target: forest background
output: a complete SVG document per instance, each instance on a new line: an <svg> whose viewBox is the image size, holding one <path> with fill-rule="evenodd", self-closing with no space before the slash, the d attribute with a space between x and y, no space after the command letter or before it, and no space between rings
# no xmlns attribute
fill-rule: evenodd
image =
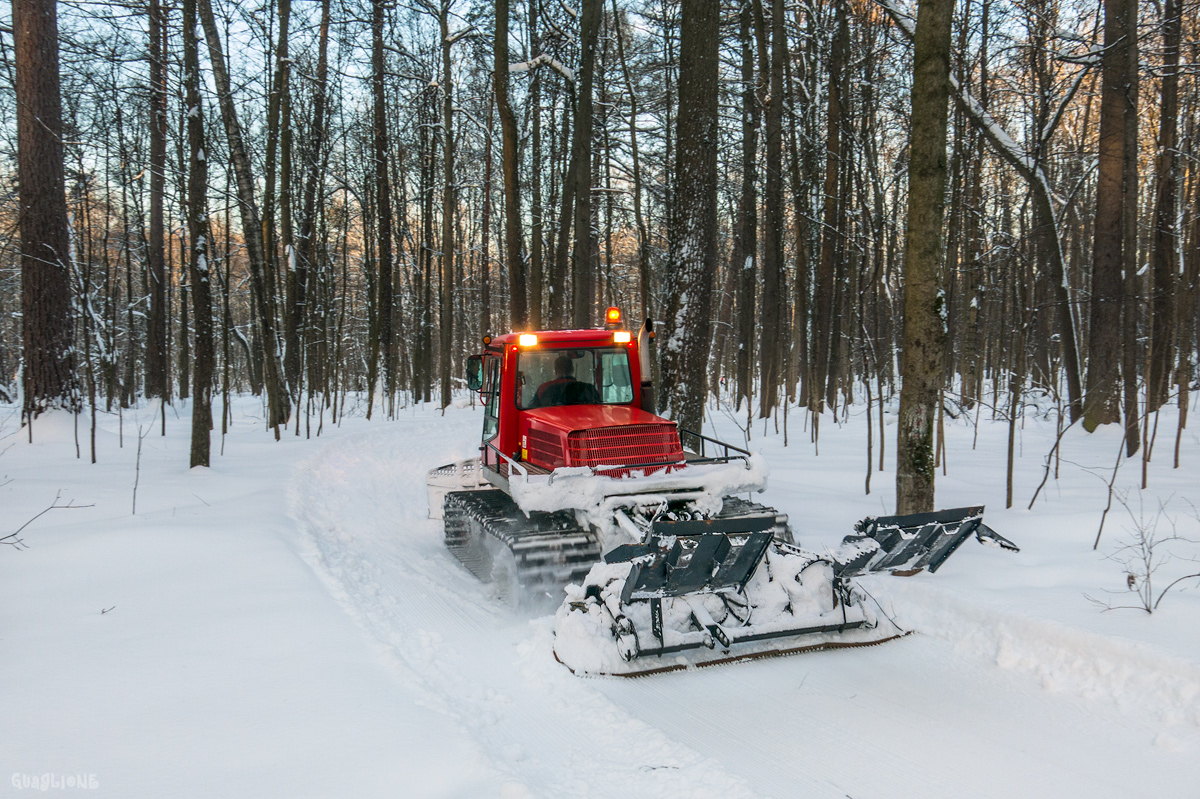
<svg viewBox="0 0 1200 799"><path fill-rule="evenodd" d="M144 398L217 400L215 426L225 430L231 393L263 393L269 427L313 433L365 396L367 413L391 415L415 401L448 404L480 336L517 329L595 326L605 306L620 305L631 322L666 318L666 343L680 331L702 329L708 367L665 359L663 384L699 375L700 393L737 413L787 424L787 411L808 410L814 437L822 414L864 401L878 406L882 463L883 401L898 392L903 315L915 9L885 0L720 3L717 28L716 221L711 266L696 276L673 268L673 219L697 199L680 190L680 143L694 119L681 112L681 30L690 4L674 2L314 2L52 3L17 0L0 30L0 401L21 402L28 418L53 405L116 413ZM1200 243L1195 2L959 0L954 6L942 256L935 289L945 334L940 414L985 413L1016 423L1034 395L1066 425L1123 423L1127 455L1152 453L1157 408L1177 401L1181 432L1196 377ZM58 259L21 252L18 143L21 67L49 60L21 52L21 20L44 20L49 8L57 54L53 72L61 100L57 161L68 222ZM38 262L52 273L48 301L29 301ZM33 373L29 352L52 367Z"/></svg>

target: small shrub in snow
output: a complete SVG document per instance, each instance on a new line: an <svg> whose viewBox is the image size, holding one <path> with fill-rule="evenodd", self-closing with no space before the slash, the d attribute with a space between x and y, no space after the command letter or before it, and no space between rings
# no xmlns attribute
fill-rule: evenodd
<svg viewBox="0 0 1200 799"><path fill-rule="evenodd" d="M1200 557L1196 554L1181 554L1183 550L1194 549L1199 542L1179 534L1177 518L1166 513L1169 500L1160 503L1153 515L1148 514L1140 503L1136 513L1124 496L1116 495L1117 501L1125 508L1131 523L1124 527L1124 533L1118 540L1116 548L1108 557L1123 566L1128 591L1133 593L1136 604L1115 604L1087 598L1106 609L1139 609L1152 614L1168 591L1193 579L1200 579L1200 569L1184 569L1193 573L1178 577L1156 594L1154 588L1155 576L1165 564L1180 560L1200 565ZM1200 521L1193 508L1193 517Z"/></svg>

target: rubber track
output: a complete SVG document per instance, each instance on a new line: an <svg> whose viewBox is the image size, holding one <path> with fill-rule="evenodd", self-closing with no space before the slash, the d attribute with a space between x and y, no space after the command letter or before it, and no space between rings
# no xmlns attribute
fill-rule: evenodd
<svg viewBox="0 0 1200 799"><path fill-rule="evenodd" d="M518 567L518 581L526 588L560 589L569 583L581 583L593 564L601 560L601 551L595 536L579 526L572 511L535 512L526 517L513 500L501 490L447 492L444 503L445 546L478 578L485 583L493 581L493 557L481 540L486 535L499 542L512 553ZM725 498L719 518L725 519L760 515L776 512L762 505L734 497Z"/></svg>
<svg viewBox="0 0 1200 799"><path fill-rule="evenodd" d="M492 582L492 556L482 539L487 536L497 541L511 552L517 565L519 583L528 588L560 588L571 582L580 583L593 565L600 560L600 548L595 536L580 527L572 511L534 512L527 518L511 498L500 490L449 492L445 497L444 514L445 543L448 549L474 574L484 582Z"/></svg>

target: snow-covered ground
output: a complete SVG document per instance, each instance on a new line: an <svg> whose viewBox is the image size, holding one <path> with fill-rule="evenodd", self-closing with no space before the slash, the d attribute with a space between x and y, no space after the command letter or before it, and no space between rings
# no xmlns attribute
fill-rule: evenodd
<svg viewBox="0 0 1200 799"><path fill-rule="evenodd" d="M872 648L827 652L633 680L576 678L552 659L551 617L518 617L500 606L442 547L440 524L426 519L425 470L474 453L481 419L476 409L407 408L393 421L352 417L312 439L264 432L256 400L241 399L229 437L211 469L187 470L188 409L168 410L165 439L150 408L99 418L98 465L87 463L87 419L77 431L85 459L76 459L74 419L58 413L35 422L32 443L0 407L0 537L55 502L85 507L51 510L20 533L28 549L0 548L0 796L47 792L120 797L854 797L1200 797L1200 580L1185 581L1168 593L1155 613L1099 607L1134 601L1120 557L1136 526L1121 503L1108 515L1098 553L1091 551L1122 433L1068 431L1058 473L1026 511L1056 433L1053 422L1031 416L1017 435L1015 509L1004 511L1007 424L947 422L947 476L938 475L938 505L987 504L987 523L1023 547L1017 555L968 543L935 575L870 578L865 587L915 635ZM764 454L772 473L764 501L788 513L799 540L810 547L834 546L860 517L893 510L893 458L864 497L867 424L860 408L842 425L823 419L818 457L799 413L789 416L789 443L757 421L749 445ZM1164 410L1146 492L1138 492L1140 461L1125 461L1114 483L1146 524L1199 541L1200 434L1184 431L1181 469L1171 469L1176 415ZM1200 543L1177 541L1156 547L1155 594L1177 577L1200 571ZM711 412L718 438L743 440L730 416Z"/></svg>

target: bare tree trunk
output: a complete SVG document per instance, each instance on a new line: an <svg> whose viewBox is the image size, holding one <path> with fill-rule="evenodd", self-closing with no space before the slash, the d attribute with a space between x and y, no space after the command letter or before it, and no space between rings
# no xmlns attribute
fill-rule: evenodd
<svg viewBox="0 0 1200 799"><path fill-rule="evenodd" d="M980 220L983 201L983 186L982 173L984 149L982 135L973 128L966 165L967 185L964 213L964 234L965 261L963 283L963 331L962 357L959 361L963 403L966 408L973 408L979 399L979 386L981 381L982 305L986 300L984 266L982 261L983 243ZM991 0L981 0L979 35L980 39L978 61L979 85L978 97L981 107L987 108L988 103L990 16ZM1065 352L1067 347L1075 353L1073 337L1071 342L1061 342ZM969 91L971 87L969 77L959 88ZM1059 309L1070 320L1071 310L1070 306Z"/></svg>
<svg viewBox="0 0 1200 799"><path fill-rule="evenodd" d="M290 269L293 246L290 215L291 167L290 68L289 45L291 0L278 0L279 18L278 42L275 55L275 70L268 102L267 137L264 172L265 188L263 207L264 244L267 256L265 279L269 286L276 286L278 267L278 247L276 229L276 179L277 149L285 167L280 180L279 200L285 204L280 208L284 221L284 252ZM276 316L276 309L272 308L272 317Z"/></svg>
<svg viewBox="0 0 1200 799"><path fill-rule="evenodd" d="M1149 363L1147 413L1159 409L1167 400L1172 362L1173 308L1174 276L1178 269L1177 262L1178 243L1176 227L1177 183L1176 151L1177 139L1179 53L1182 19L1180 0L1165 0L1163 27L1163 69L1156 172L1157 186L1153 235L1153 259L1151 303L1151 344Z"/></svg>
<svg viewBox="0 0 1200 799"><path fill-rule="evenodd" d="M766 156L765 167L764 208L762 320L760 344L761 381L760 398L760 416L769 417L777 402L777 393L783 356L781 350L783 345L781 304L784 275L783 252L784 213L782 184L783 148L784 62L788 51L782 2L772 2L770 26L771 38L769 101L766 106L765 131Z"/></svg>
<svg viewBox="0 0 1200 799"><path fill-rule="evenodd" d="M756 92L753 5L745 2L739 14L739 32L741 47L742 104L741 108L742 184L738 208L738 218L731 267L737 274L737 309L736 362L738 409L743 397L749 405L752 388L758 254L758 196L757 192L758 132L761 116Z"/></svg>
<svg viewBox="0 0 1200 799"><path fill-rule="evenodd" d="M456 186L454 181L455 151L451 49L453 44L449 30L450 0L442 0L439 18L442 46L442 86L443 108L442 130L443 148L443 196L440 270L441 276L440 335L440 363L441 407L446 408L452 403L451 376L454 284L453 269L456 246L455 235Z"/></svg>
<svg viewBox="0 0 1200 799"><path fill-rule="evenodd" d="M56 6L52 0L15 0L12 6L15 49L18 140L18 179L21 213L19 219L21 242L22 318L24 395L23 420L31 420L49 408L79 409L79 399L76 381L70 289L69 233L65 190Z"/></svg>
<svg viewBox="0 0 1200 799"><path fill-rule="evenodd" d="M1125 162L1124 139L1126 106L1125 93L1130 77L1127 70L1127 52L1130 45L1129 0L1105 0L1104 41L1099 154L1097 175L1095 229L1093 249L1092 288L1084 428L1093 432L1099 425L1115 422L1119 417L1119 384L1121 357L1121 312L1124 233Z"/></svg>
<svg viewBox="0 0 1200 799"><path fill-rule="evenodd" d="M213 14L210 0L198 0L201 23L205 33L230 154L236 177L238 201L250 268L252 285L257 304L259 328L261 334L264 366L264 381L268 396L269 425L275 428L278 437L278 426L286 424L291 406L284 383L279 354L279 344L270 310L269 289L265 279L265 256L260 218L254 196L255 182L237 115L221 42Z"/></svg>
<svg viewBox="0 0 1200 799"><path fill-rule="evenodd" d="M297 253L295 235L293 205L294 134L292 114L291 63L290 57L285 64L280 64L280 106L279 135L280 181L279 200L280 238L285 262L281 270L271 270L269 261L265 264L264 281L268 289L269 313L273 323L280 319L279 306L281 298L284 317L289 312L286 295L288 276L296 267ZM275 249L273 242L267 242L266 246Z"/></svg>
<svg viewBox="0 0 1200 799"><path fill-rule="evenodd" d="M611 62L611 51L612 35L607 30L601 40L600 61L598 71L600 84L598 101L601 109L600 146L594 157L596 179L603 173L603 203L602 207L604 220L603 230L604 252L603 270L597 281L596 303L601 308L615 304L613 286L612 215L613 211L612 160L612 139L609 121L614 104L609 91L609 66ZM598 204L593 210L594 230L599 231L601 209ZM600 264L599 249L599 235L594 238L596 245L596 263ZM603 4L601 0L601 14L603 14ZM609 23L615 22L615 17Z"/></svg>
<svg viewBox="0 0 1200 799"><path fill-rule="evenodd" d="M493 121L492 114L494 106L494 94L488 105L487 131L485 136L484 175L482 194L482 202L480 283L480 335L492 334L491 317L491 294L490 253L491 223L492 209L491 205L493 170ZM530 329L537 329L537 323L533 322Z"/></svg>
<svg viewBox="0 0 1200 799"><path fill-rule="evenodd" d="M638 240L637 258L638 262L640 310L643 319L648 319L652 317L651 295L651 285L652 279L650 266L648 233L643 211L643 188L637 129L639 113L639 103L626 57L621 26L618 26L616 35L619 58L630 102L629 129L633 187L633 208ZM613 13L614 21L618 19L617 0L613 0ZM753 101L753 87L750 94Z"/></svg>
<svg viewBox="0 0 1200 799"><path fill-rule="evenodd" d="M288 269L287 292L288 312L286 316L285 341L286 345L285 370L288 386L296 402L300 402L300 388L303 378L303 355L312 333L309 329L311 298L310 276L315 271L317 226L317 193L324 177L323 162L326 134L328 47L330 16L330 1L322 0L321 20L318 35L318 58L315 77L313 115L308 146L298 245L294 266ZM387 267L390 276L390 216L389 212ZM381 206L389 200L387 194L376 199ZM380 319L390 319L385 313Z"/></svg>
<svg viewBox="0 0 1200 799"><path fill-rule="evenodd" d="M897 514L924 512L933 510L935 477L933 435L938 398L944 379L945 330L941 312L938 273L942 252L942 232L946 171L946 152L953 0L920 0L915 34L912 97L908 214L904 269L905 290L903 347L901 355L902 382L898 429Z"/></svg>
<svg viewBox="0 0 1200 799"><path fill-rule="evenodd" d="M557 228L555 256L550 282L548 308L548 322L555 327L568 325L572 315L566 288L571 224L571 214L574 204L577 181L576 176L577 162L572 156L567 156L567 166L562 184L562 196ZM564 114L562 141L563 149L567 149L569 122L569 114Z"/></svg>
<svg viewBox="0 0 1200 799"><path fill-rule="evenodd" d="M1140 421L1138 390L1140 355L1138 320L1141 302L1139 289L1138 208L1139 187L1138 172L1138 94L1139 76L1137 30L1137 0L1127 0L1124 12L1126 29L1129 33L1128 44L1122 49L1126 81L1123 89L1124 117L1122 131L1123 182L1122 216L1123 227L1121 261L1123 277L1121 312L1122 325L1121 364L1126 451L1131 457L1139 448L1141 438L1139 433Z"/></svg>
<svg viewBox="0 0 1200 799"><path fill-rule="evenodd" d="M1179 334L1176 379L1179 390L1178 404L1179 410L1179 420L1175 448L1174 467L1179 468L1180 463L1179 452L1183 429L1187 425L1191 386L1195 369L1194 353L1197 341L1198 309L1198 290L1200 286L1200 178L1192 177L1192 201L1183 228L1189 231L1188 242L1184 257L1184 267L1178 299L1178 322Z"/></svg>
<svg viewBox="0 0 1200 799"><path fill-rule="evenodd" d="M165 188L166 139L166 109L167 91L164 66L164 22L165 12L159 0L150 0L149 7L150 141L150 184L147 262L150 284L149 315L147 319L146 394L151 397L166 397L168 376L167 362L166 280L164 266L164 226L163 211Z"/></svg>
<svg viewBox="0 0 1200 799"><path fill-rule="evenodd" d="M591 199L592 177L592 133L594 64L600 25L601 0L581 0L580 22L581 28L581 54L578 80L572 161L575 179L572 322L576 328L588 328L594 324L593 315L596 278L592 247L592 206Z"/></svg>
<svg viewBox="0 0 1200 799"><path fill-rule="evenodd" d="M134 312L133 261L132 256L129 190L130 164L129 151L124 132L122 107L118 104L115 115L118 154L123 163L118 173L121 185L122 259L124 263L127 342L124 371L124 383L121 401L121 408L129 407L134 403L137 389L137 371L139 344L138 328Z"/></svg>
<svg viewBox="0 0 1200 799"><path fill-rule="evenodd" d="M511 326L515 329L524 329L529 319L527 300L526 272L523 253L518 162L518 132L516 119L509 97L509 4L508 0L496 0L495 7L494 72L495 95L501 123L505 214L505 256L509 273ZM535 170L541 167L535 163Z"/></svg>
<svg viewBox="0 0 1200 799"><path fill-rule="evenodd" d="M372 0L372 80L374 171L375 183L377 250L377 289L378 299L376 304L377 348L368 354L371 365L368 386L371 401L368 406L368 419L373 407L373 396L378 377L379 350L381 349L388 397L394 392L395 376L391 370L393 343L392 315L393 293L393 217L391 205L391 184L388 171L389 143L385 89L385 61L383 37L387 5L385 0Z"/></svg>
<svg viewBox="0 0 1200 799"><path fill-rule="evenodd" d="M191 278L188 266L190 259L187 240L182 230L179 235L180 263L179 294L180 322L178 337L178 355L177 359L178 381L178 396L180 400L186 400L190 398L191 356L189 330L190 326L188 301ZM186 193L186 174L180 174L184 180ZM182 198L186 204L186 196ZM180 158L180 164L185 163Z"/></svg>
<svg viewBox="0 0 1200 799"><path fill-rule="evenodd" d="M836 5L837 30L834 36L830 55L825 174L823 197L824 208L820 258L814 289L813 351L810 360L811 379L810 394L806 399L814 412L819 412L827 401L832 402L831 392L826 392L826 386L833 371L838 349L833 330L835 326L837 286L840 278L837 262L841 224L840 213L842 145L841 140L844 113L842 75L847 52L849 35L846 4L839 0Z"/></svg>
<svg viewBox="0 0 1200 799"><path fill-rule="evenodd" d="M224 245L220 268L217 273L221 280L222 334L223 361L222 366L222 422L221 429L223 454L224 439L231 419L230 395L232 390L231 359L230 340L235 333L230 304L230 254L231 250L230 219L230 206L226 203L224 215ZM250 373L253 388L258 388L253 376L252 364L248 362L246 370ZM226 193L229 193L230 179L227 172L225 184Z"/></svg>
<svg viewBox="0 0 1200 799"><path fill-rule="evenodd" d="M215 357L213 338L209 255L212 245L208 221L207 200L208 177L199 68L198 43L196 37L196 0L183 0L183 36L186 121L188 141L187 209L188 236L190 243L189 269L192 287L191 291L194 308L195 346L190 466L210 466L210 434L212 427L212 389Z"/></svg>
<svg viewBox="0 0 1200 799"><path fill-rule="evenodd" d="M424 402L431 402L434 361L432 319L433 265L434 245L434 178L436 166L436 137L434 133L438 112L436 105L436 88L431 86L425 92L421 102L421 155L420 192L422 212L422 235L419 326L420 330L418 351L422 364L419 392Z"/></svg>
<svg viewBox="0 0 1200 799"><path fill-rule="evenodd" d="M666 319L666 344L663 349L662 378L664 409L684 428L698 431L703 420L711 333L711 295L717 260L716 230L718 92L717 88L720 4L717 0L693 0L682 7L682 23L675 177L675 197L688 199L672 205L670 262Z"/></svg>
<svg viewBox="0 0 1200 799"><path fill-rule="evenodd" d="M545 277L544 256L544 222L542 202L542 119L541 96L541 69L532 76L529 92L529 103L531 122L530 142L532 163L539 166L530 173L531 207L531 234L528 293L529 297L528 309L529 325L530 329L539 329L546 326L543 301ZM539 0L528 0L528 24L530 39L531 53L537 55L540 49L540 38L538 32L538 10Z"/></svg>
<svg viewBox="0 0 1200 799"><path fill-rule="evenodd" d="M797 111L797 105L806 104L805 93L795 89L790 58L785 61L785 87L790 100L786 128L788 135L788 167L791 186L795 235L795 280L792 331L792 349L794 360L787 379L789 401L794 398L796 378L799 378L801 396L808 398L810 374L810 339L809 330L811 311L810 293L811 289L810 217L806 206L808 193L802 174L802 157L798 142L797 128L804 126L805 110ZM809 67L802 54L796 61L800 73L799 84L803 86Z"/></svg>

